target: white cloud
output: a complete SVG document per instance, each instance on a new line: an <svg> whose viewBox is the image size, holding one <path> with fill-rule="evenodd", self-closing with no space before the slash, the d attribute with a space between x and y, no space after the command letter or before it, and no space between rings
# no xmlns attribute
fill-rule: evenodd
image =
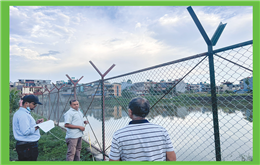
<svg viewBox="0 0 260 165"><path fill-rule="evenodd" d="M10 16L13 17L11 16L19 18L20 19L28 18L28 16L24 13L21 12L18 8L11 6L10 6L9 10L10 8Z"/></svg>
<svg viewBox="0 0 260 165"><path fill-rule="evenodd" d="M17 46L18 45L11 45L10 48L10 56L20 56L24 57L28 59L35 60L60 60L52 56L40 56L40 54L36 51L26 48L22 48Z"/></svg>
<svg viewBox="0 0 260 165"><path fill-rule="evenodd" d="M163 25L172 25L175 26L173 25L177 26L177 24L179 21L180 20L177 16L171 17L167 14L164 15L164 16L159 19L160 24Z"/></svg>
<svg viewBox="0 0 260 165"><path fill-rule="evenodd" d="M141 27L141 23L138 22L135 27L136 28L140 28Z"/></svg>
<svg viewBox="0 0 260 165"><path fill-rule="evenodd" d="M89 62L91 60L104 71L114 63L117 65L110 74L120 74L142 68L204 52L207 50L206 44L185 7L159 6L141 6L137 7L133 6L119 7L75 7L71 6L63 7L25 7L23 6L15 7L10 6L10 53L12 67L16 64L13 57L20 56L19 60L27 60L38 61L38 64L31 63L30 65L32 72L41 72L42 74L71 72L72 70L79 74L85 75L84 70L88 70L88 74L95 72ZM195 6L194 10L209 36L210 39L221 20L224 23L228 23L217 45L222 47L237 43L246 39L252 39L252 30L247 30L252 28L252 14L249 7L199 7ZM40 54L45 54L51 50L61 52L54 55L42 56ZM88 75L85 81L92 80ZM12 81L16 81L15 77Z"/></svg>

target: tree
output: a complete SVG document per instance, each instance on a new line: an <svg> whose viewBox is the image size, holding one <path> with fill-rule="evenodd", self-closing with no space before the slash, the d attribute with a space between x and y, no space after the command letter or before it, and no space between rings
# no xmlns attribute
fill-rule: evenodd
<svg viewBox="0 0 260 165"><path fill-rule="evenodd" d="M121 97L130 98L135 97L135 94L131 91L127 90L129 89L124 89L121 94L123 96Z"/></svg>
<svg viewBox="0 0 260 165"><path fill-rule="evenodd" d="M16 89L12 89L10 92L9 97L10 101L9 99L9 103L10 113L13 112L19 108L19 102L20 98L17 90Z"/></svg>
<svg viewBox="0 0 260 165"><path fill-rule="evenodd" d="M153 87L150 87L149 89L149 93L152 95L156 95L157 94Z"/></svg>
<svg viewBox="0 0 260 165"><path fill-rule="evenodd" d="M132 82L129 78L127 81L128 84L132 84Z"/></svg>
<svg viewBox="0 0 260 165"><path fill-rule="evenodd" d="M245 80L246 86L247 84L248 93L252 92L252 91L249 85L250 85L249 78L246 78Z"/></svg>

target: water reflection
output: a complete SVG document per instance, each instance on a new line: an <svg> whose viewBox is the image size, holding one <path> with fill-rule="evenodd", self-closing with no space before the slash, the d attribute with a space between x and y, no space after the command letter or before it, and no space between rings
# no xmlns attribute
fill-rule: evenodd
<svg viewBox="0 0 260 165"><path fill-rule="evenodd" d="M55 94L40 96L39 97L44 104L37 107L36 112L44 116L53 120L58 120L62 121L62 115L70 108L68 100L72 98L71 96L66 96ZM203 114L212 114L211 109L213 108L210 106L177 106L170 103L166 103L162 105L157 105L151 109L150 113L147 117L150 119L154 119L156 117L160 115L164 118L170 117L172 118L176 117L181 119L185 119L190 113L199 112ZM94 98L93 100L89 98L87 99L82 96L77 96L80 103L80 107L83 112L89 111L88 114L94 116L97 120L102 121L100 112L102 108L101 107L101 98ZM111 102L111 99L113 102L113 98L106 99L105 110L105 120L110 120L111 118L116 119L120 119L125 115L121 113L124 111L127 113L127 106L123 107L117 103ZM237 112L235 111L240 111L244 115L244 119L250 122L254 121L253 120L253 111L251 107L250 109L243 107L244 108L239 108L232 106L229 107L225 105L225 106L219 105L218 110L226 114L232 114ZM56 104L59 97L59 106ZM88 106L91 104L91 107Z"/></svg>
<svg viewBox="0 0 260 165"><path fill-rule="evenodd" d="M214 146L214 138L212 108L211 106L177 106L173 104L166 104L162 105L158 105L152 108L147 118L152 123L159 124L166 128L170 135L178 157L178 160L193 161L215 161ZM249 153L252 157L252 132L253 110L251 109L222 106L218 106L218 112L221 146L221 150L223 159L228 160L241 160L239 155ZM114 132L128 124L130 120L128 116L127 108L128 107L110 103L105 105L105 135L106 149L111 143L112 137ZM91 105L91 99L84 100L80 98L80 107L83 113L87 112L86 115L92 126L94 131L93 134L89 127L85 130L86 134L90 133L91 140L97 144L102 142L102 116L101 99L94 99ZM53 120L57 121L60 117L61 126L64 120L63 115L70 107L66 102L69 97L60 97L60 105L55 104L55 95L52 95L53 100L49 101L48 97L43 101L44 105L40 106L36 110L38 113L48 117ZM107 152L109 153L109 148ZM96 138L94 135L95 132Z"/></svg>

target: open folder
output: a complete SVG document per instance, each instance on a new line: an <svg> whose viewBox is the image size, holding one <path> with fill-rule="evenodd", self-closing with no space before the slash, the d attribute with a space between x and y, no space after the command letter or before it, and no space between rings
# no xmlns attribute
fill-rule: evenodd
<svg viewBox="0 0 260 165"><path fill-rule="evenodd" d="M46 133L52 129L53 127L54 129L54 122L52 120L48 120L48 121L41 123L40 123L36 125L35 124L35 128L37 126L40 128Z"/></svg>

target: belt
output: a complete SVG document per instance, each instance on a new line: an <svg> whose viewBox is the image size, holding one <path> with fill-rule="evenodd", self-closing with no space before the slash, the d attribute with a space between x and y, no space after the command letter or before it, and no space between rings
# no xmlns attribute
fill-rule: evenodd
<svg viewBox="0 0 260 165"><path fill-rule="evenodd" d="M38 142L39 141L31 142L21 141L17 141L16 145L20 145L29 144L37 144Z"/></svg>

